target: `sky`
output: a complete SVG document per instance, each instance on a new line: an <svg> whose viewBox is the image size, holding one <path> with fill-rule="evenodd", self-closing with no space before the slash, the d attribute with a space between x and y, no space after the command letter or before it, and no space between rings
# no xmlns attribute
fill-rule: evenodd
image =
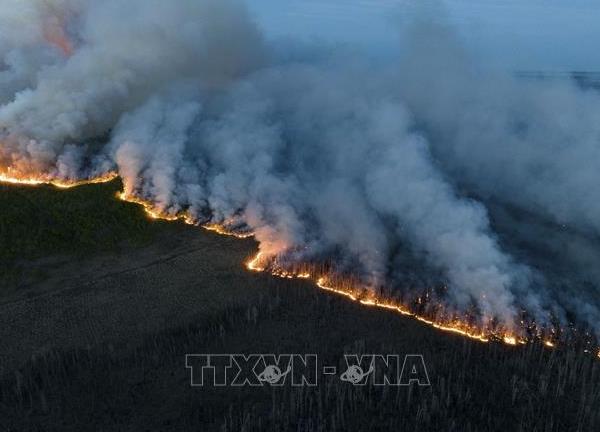
<svg viewBox="0 0 600 432"><path fill-rule="evenodd" d="M246 0L252 13L270 38L288 37L337 43L357 47L379 55L393 53L399 38L398 28L421 14L443 21L456 29L465 46L471 53L489 64L509 69L557 71L574 70L600 71L600 56L598 46L600 39L600 1L596 0L411 0Z"/></svg>

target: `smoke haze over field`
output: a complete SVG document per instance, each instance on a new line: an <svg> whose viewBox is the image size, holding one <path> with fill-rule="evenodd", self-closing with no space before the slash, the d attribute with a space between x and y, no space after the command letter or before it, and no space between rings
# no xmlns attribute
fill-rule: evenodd
<svg viewBox="0 0 600 432"><path fill-rule="evenodd" d="M584 90L571 81L523 80L485 68L469 60L450 28L422 19L401 30L402 57L377 67L355 55L286 42L273 49L241 2L218 0L165 2L158 0L102 1L9 1L0 6L0 27L12 29L0 35L0 134L0 173L42 174L61 179L88 178L116 169L124 180L126 194L149 200L164 214L190 213L197 221L249 227L267 256L284 255L293 260L335 259L338 268L359 273L366 284L416 290L437 282L448 285L447 305L464 311L474 305L483 317L496 317L511 327L523 306L541 323L552 315L565 322L572 316L599 331L598 275L591 264L600 253L600 192L597 169L600 164L600 92Z"/></svg>

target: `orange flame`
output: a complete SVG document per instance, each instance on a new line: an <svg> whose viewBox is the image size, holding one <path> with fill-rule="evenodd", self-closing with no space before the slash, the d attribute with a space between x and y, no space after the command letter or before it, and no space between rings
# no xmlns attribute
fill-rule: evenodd
<svg viewBox="0 0 600 432"><path fill-rule="evenodd" d="M140 205L148 216L153 219L169 221L182 221L190 225L195 225L195 221L191 215L187 213L172 214L166 213L158 209L148 201L139 198L133 195L123 192L119 192L116 197L123 201Z"/></svg>
<svg viewBox="0 0 600 432"><path fill-rule="evenodd" d="M158 209L149 201L138 197L132 194L128 194L124 192L117 193L117 198L123 201L136 204L142 206L145 212L151 219L169 221L182 221L189 225L199 225L194 217L188 212L181 212L173 214L162 211ZM254 235L251 233L238 232L227 228L228 222L221 224L210 223L199 226L209 231L222 235L232 236L238 238L248 238Z"/></svg>
<svg viewBox="0 0 600 432"><path fill-rule="evenodd" d="M247 270L258 272L268 272L274 276L289 279L295 278L312 280L318 288L346 297L365 306L391 310L405 316L409 316L434 328L439 330L456 334L485 343L494 340L513 346L527 343L527 341L509 332L497 333L476 327L463 320L456 318L449 320L431 319L413 312L409 307L395 302L377 297L375 293L354 287L349 283L347 288L341 283L331 282L329 278L305 266L299 270L286 270L280 267L270 265L267 253L260 252L246 263ZM48 185L63 189L71 188L87 184L94 184L110 182L118 177L117 173L109 172L95 178L80 180L73 180L55 179L48 175L24 176L5 168L4 172L0 171L0 183L31 186ZM171 221L181 221L191 225L197 225L196 219L188 212L181 212L174 214L167 213L158 209L150 202L130 194L121 192L116 195L120 200L141 205L149 218ZM204 229L223 235L234 236L238 238L247 238L254 235L250 233L243 233L227 228L229 223L219 224L214 223L202 225ZM543 345L549 348L554 348L557 344L551 340L544 340ZM596 356L600 359L600 351L596 351Z"/></svg>
<svg viewBox="0 0 600 432"><path fill-rule="evenodd" d="M51 185L52 186L63 189L67 189L88 184L96 184L109 182L117 178L118 174L115 172L109 172L97 177L81 180L59 179L55 179L50 176L46 176L42 175L38 176L24 176L12 173L8 172L0 172L0 183L29 186Z"/></svg>
<svg viewBox="0 0 600 432"><path fill-rule="evenodd" d="M371 290L365 297L364 292L359 293L352 289L343 287L343 283L334 283L326 276L316 276L306 269L295 272L267 265L268 259L262 251L255 256L246 263L247 270L258 272L268 271L274 276L286 278L312 279L320 289L348 298L359 303L364 306L390 310L405 316L409 316L438 330L457 334L481 342L488 342L492 339L500 341L508 345L524 344L526 341L510 333L496 334L490 331L487 332L459 319L446 321L431 319L411 311L409 307L392 301L378 298Z"/></svg>
<svg viewBox="0 0 600 432"><path fill-rule="evenodd" d="M276 267L268 269L273 276L290 279L294 278L307 279L312 279L320 289L344 296L365 306L392 310L403 315L410 316L436 329L461 335L482 342L489 342L491 335L509 345L515 345L526 342L511 334L498 335L488 334L481 330L474 328L465 322L458 320L451 322L436 321L414 313L406 306L377 298L371 293L369 297L360 296L347 289L330 284L325 276L315 277L310 271L304 270L296 272ZM102 176L93 179L77 181L73 180L58 180L43 176L37 176L27 177L0 173L0 183L4 183L35 186L46 184L61 188L70 188L86 184L105 183L113 180L118 176L113 171ZM132 194L121 192L116 196L124 201L141 205L149 218L170 221L181 221L190 225L196 225L194 218L187 212L172 214L167 213L158 209L149 201L139 198ZM227 229L225 224L211 224L202 225L206 229L222 235L228 235L243 238L252 237L252 233L240 233ZM268 271L264 252L260 252L247 263L246 267L251 271L260 272ZM545 346L553 346L552 342L547 341Z"/></svg>
<svg viewBox="0 0 600 432"><path fill-rule="evenodd" d="M228 225L227 223L221 224L210 223L202 225L203 228L209 231L211 231L221 235L231 236L239 238L249 238L255 235L252 233L242 233L236 232L225 227Z"/></svg>
<svg viewBox="0 0 600 432"><path fill-rule="evenodd" d="M44 37L49 44L59 49L65 57L69 57L73 54L74 50L73 44L66 33L63 21L55 17L47 22L44 29Z"/></svg>

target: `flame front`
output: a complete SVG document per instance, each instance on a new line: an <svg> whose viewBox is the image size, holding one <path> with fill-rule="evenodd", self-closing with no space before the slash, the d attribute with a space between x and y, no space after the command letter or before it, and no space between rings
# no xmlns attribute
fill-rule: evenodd
<svg viewBox="0 0 600 432"><path fill-rule="evenodd" d="M237 232L237 231L227 228L228 224L226 220L223 224L210 223L204 224L199 224L196 218L188 211L172 213L166 212L157 208L150 201L140 198L133 194L124 192L117 193L117 198L123 201L136 204L142 206L145 212L151 219L169 221L182 221L189 225L198 225L207 230L222 235L232 236L240 239L252 237L252 233Z"/></svg>
<svg viewBox="0 0 600 432"><path fill-rule="evenodd" d="M510 345L516 345L525 341L510 333L500 335L489 333L474 327L462 320L454 320L450 322L438 321L422 316L411 311L409 307L387 300L378 298L371 292L365 297L354 292L350 289L342 287L343 283L333 283L329 277L316 275L305 269L295 272L276 267L270 267L266 264L267 258L263 252L260 252L246 263L247 270L257 272L269 271L273 276L290 279L295 278L313 280L318 288L350 299L358 302L364 306L390 310L405 316L409 316L439 330L456 334L482 342L488 342L493 338Z"/></svg>
<svg viewBox="0 0 600 432"><path fill-rule="evenodd" d="M390 310L405 316L409 316L438 330L455 334L485 343L494 340L513 346L527 343L527 341L510 332L496 332L480 328L458 318L448 319L432 319L415 313L408 306L386 299L378 298L374 292L364 289L358 289L351 284L335 281L329 276L309 268L309 266L299 267L299 270L289 270L269 264L269 256L263 252L259 252L245 264L247 269L254 272L268 272L273 276L290 279L311 279L319 289L343 296L359 303L364 306ZM142 199L131 193L120 192L116 196L121 200L142 206L149 218L153 219L171 221L181 221L190 225L199 225L205 229L219 234L243 238L252 237L252 233L236 231L227 227L232 223L225 222L221 224L211 223L202 225L188 212L171 213L158 209L149 201ZM0 172L0 183L31 186L48 185L63 189L71 188L83 185L105 183L115 180L119 175L114 172L109 172L97 177L83 180L56 179L49 175L25 176L6 169ZM553 348L557 345L555 341L547 339L543 341L543 345L549 348ZM600 351L596 351L596 355L600 358Z"/></svg>
<svg viewBox="0 0 600 432"><path fill-rule="evenodd" d="M60 179L56 179L49 175L31 176L21 175L7 170L4 172L0 171L0 183L17 185L32 186L48 185L63 189L67 189L88 184L95 184L106 183L115 180L119 175L115 172L109 172L97 177L82 180Z"/></svg>

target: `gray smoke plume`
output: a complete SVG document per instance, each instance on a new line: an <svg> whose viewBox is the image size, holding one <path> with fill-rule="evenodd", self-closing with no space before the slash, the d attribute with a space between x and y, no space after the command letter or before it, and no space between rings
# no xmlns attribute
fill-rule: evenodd
<svg viewBox="0 0 600 432"><path fill-rule="evenodd" d="M343 54L320 55L318 50L296 49L290 42L275 50L266 43L245 8L235 0L215 0L164 2L159 0L37 1L0 5L0 25L15 29L0 36L2 67L0 71L0 172L41 173L63 179L87 178L116 168L124 181L126 194L148 199L161 213L174 215L185 211L198 221L249 227L267 256L284 255L293 260L333 259L342 270L351 270L373 287L385 285L402 291L415 272L424 283L440 283L448 286L447 305L462 311L475 307L483 319L495 318L512 328L523 307L539 322L547 322L551 314L565 323L573 313L580 322L598 328L598 275L590 265L599 253L600 190L595 186L600 155L600 95L569 82L529 81L475 68L444 27L421 23L403 38L404 54L400 60L374 68L367 60Z"/></svg>

